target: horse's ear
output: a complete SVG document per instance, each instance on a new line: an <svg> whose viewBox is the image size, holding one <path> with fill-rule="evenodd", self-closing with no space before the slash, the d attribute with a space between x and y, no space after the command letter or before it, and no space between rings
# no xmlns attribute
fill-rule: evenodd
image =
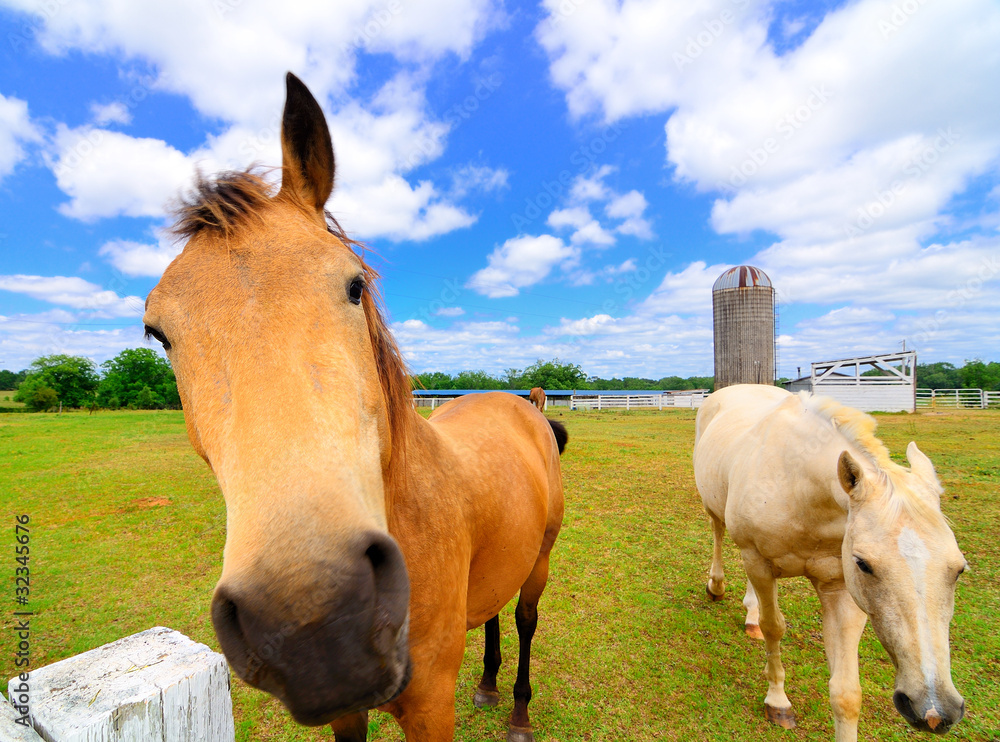
<svg viewBox="0 0 1000 742"><path fill-rule="evenodd" d="M845 449L840 456L838 462L838 477L841 486L850 497L851 501L855 503L860 502L862 498L862 491L860 486L864 478L864 474L862 469L851 455Z"/></svg>
<svg viewBox="0 0 1000 742"><path fill-rule="evenodd" d="M317 210L323 216L325 204L333 189L335 164L331 138L325 118L320 106L303 82L289 71L286 76L286 100L283 114L281 136L283 174L280 194L289 197Z"/></svg>
<svg viewBox="0 0 1000 742"><path fill-rule="evenodd" d="M938 478L933 464L927 456L918 448L916 443L912 441L908 444L906 452L907 459L911 469L911 472L919 478L937 495L939 500L943 489Z"/></svg>

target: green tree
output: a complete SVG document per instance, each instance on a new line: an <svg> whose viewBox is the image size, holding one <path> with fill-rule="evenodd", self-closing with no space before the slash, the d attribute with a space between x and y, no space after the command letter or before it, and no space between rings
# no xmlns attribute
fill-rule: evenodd
<svg viewBox="0 0 1000 742"><path fill-rule="evenodd" d="M448 374L441 372L430 372L419 374L414 377L414 387L418 389L437 390L455 388L452 377Z"/></svg>
<svg viewBox="0 0 1000 742"><path fill-rule="evenodd" d="M122 351L114 358L103 363L104 376L100 383L98 398L102 406L114 409L121 406L130 406L134 408L149 409L163 407L178 408L180 404L174 373L168 361L150 348L129 348ZM143 393L148 391L148 397Z"/></svg>
<svg viewBox="0 0 1000 742"><path fill-rule="evenodd" d="M57 396L57 402L66 407L83 407L95 393L100 381L93 362L86 358L61 354L40 357L33 361L26 377L19 387L14 400L28 403L28 395L43 386L53 389Z"/></svg>
<svg viewBox="0 0 1000 742"><path fill-rule="evenodd" d="M34 412L43 412L56 407L59 403L57 392L52 388L43 384L39 383L31 385L24 398L25 405L28 410Z"/></svg>
<svg viewBox="0 0 1000 742"><path fill-rule="evenodd" d="M578 364L563 363L557 358L551 361L544 361L540 359L520 373L517 378L518 388L525 388L542 387L543 389L570 390L583 388L587 381L586 375ZM508 380L512 381L514 378L508 370Z"/></svg>
<svg viewBox="0 0 1000 742"><path fill-rule="evenodd" d="M964 388L975 388L992 391L1000 388L1000 363L994 362L986 363L979 359L965 361L965 365L958 370Z"/></svg>
<svg viewBox="0 0 1000 742"><path fill-rule="evenodd" d="M18 372L14 372L4 369L0 371L0 390L15 390L22 381L26 378L29 373L27 369Z"/></svg>
<svg viewBox="0 0 1000 742"><path fill-rule="evenodd" d="M916 386L921 388L940 389L949 389L960 388L964 385L960 372L953 364L944 362L925 364L916 364Z"/></svg>
<svg viewBox="0 0 1000 742"><path fill-rule="evenodd" d="M464 371L454 377L452 389L474 389L479 390L502 389L507 388L507 384L499 378L493 376L482 370Z"/></svg>

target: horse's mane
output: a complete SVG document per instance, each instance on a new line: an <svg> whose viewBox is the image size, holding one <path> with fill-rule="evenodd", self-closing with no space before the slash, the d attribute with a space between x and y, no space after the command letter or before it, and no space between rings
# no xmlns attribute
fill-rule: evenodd
<svg viewBox="0 0 1000 742"><path fill-rule="evenodd" d="M910 470L893 461L887 446L876 436L877 422L874 417L828 397L814 395L804 391L798 394L804 407L830 422L836 430L875 466L875 475L884 485L884 495L881 499L883 515L895 521L903 510L912 516L922 519L943 519L943 515L924 498L913 492L911 487L904 484L903 478L910 475Z"/></svg>
<svg viewBox="0 0 1000 742"><path fill-rule="evenodd" d="M188 240L198 234L213 232L227 238L240 229L259 219L259 215L274 196L274 186L265 179L262 173L251 168L244 171L225 171L211 178L197 174L193 192L176 203L173 210L176 221L170 232ZM359 256L366 279L366 289L361 296L380 382L386 402L392 449L391 463L387 475L387 486L396 483L404 468L406 442L412 421L412 387L408 370L386 320L379 284L380 275ZM363 252L364 246L348 236L329 212L325 212L328 233L334 236L348 249L357 248Z"/></svg>

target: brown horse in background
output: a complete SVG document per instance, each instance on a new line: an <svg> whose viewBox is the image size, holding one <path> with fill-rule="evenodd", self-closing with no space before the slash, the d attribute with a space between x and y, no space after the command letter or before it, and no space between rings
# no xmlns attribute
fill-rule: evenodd
<svg viewBox="0 0 1000 742"><path fill-rule="evenodd" d="M564 508L559 456L566 441L565 430L507 393L473 395L447 403L426 420L413 409L409 377L376 300L376 274L350 248L351 242L323 211L334 182L334 157L328 127L318 103L298 79L289 73L282 127L283 177L279 193L249 171L199 181L195 197L181 207L176 231L189 240L148 297L144 321L148 333L163 343L175 371L190 441L214 471L227 504L227 531L223 569L212 602L212 618L221 647L239 678L278 697L301 724L331 724L339 742L367 739L367 709L378 707L394 715L409 741L444 742L453 738L455 688L468 630L486 623L485 667L475 704L497 704L496 674L500 663L498 612L520 591L515 617L521 647L508 740L533 740L528 714L530 645ZM279 378L290 403L261 408Z"/></svg>
<svg viewBox="0 0 1000 742"><path fill-rule="evenodd" d="M533 387L529 393L529 400L536 406L539 411L544 412L546 408L546 395L544 389L540 387Z"/></svg>

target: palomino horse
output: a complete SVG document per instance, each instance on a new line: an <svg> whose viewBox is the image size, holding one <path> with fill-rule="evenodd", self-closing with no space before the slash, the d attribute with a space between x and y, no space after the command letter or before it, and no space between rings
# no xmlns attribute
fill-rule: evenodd
<svg viewBox="0 0 1000 742"><path fill-rule="evenodd" d="M837 742L856 741L861 695L858 671L858 646L867 616L896 667L894 702L899 713L916 729L944 733L964 716L964 702L951 681L949 638L956 582L967 564L940 509L941 486L931 462L911 441L906 451L910 470L891 461L888 450L875 436L875 419L827 398L793 394L769 385L736 385L711 394L697 415L694 463L697 486L713 526L714 550L707 591L714 600L724 594L721 542L726 528L739 548L749 580L746 597L748 634L761 633L766 645L768 691L765 702L767 719L786 727L795 726L791 703L786 696L779 644L786 626L777 603L775 578L804 575L812 581L821 603Z"/></svg>
<svg viewBox="0 0 1000 742"><path fill-rule="evenodd" d="M536 406L539 411L544 412L546 407L546 395L544 389L540 387L533 387L529 393L529 400Z"/></svg>
<svg viewBox="0 0 1000 742"><path fill-rule="evenodd" d="M394 715L409 740L440 742L453 739L455 688L468 629L487 623L485 670L476 703L496 704L496 672L500 661L498 611L520 590L516 613L520 651L509 740L532 740L528 716L530 644L564 507L559 458L566 431L511 394L476 394L444 405L427 421L413 410L410 380L375 298L375 273L358 258L335 223L329 225L323 209L334 182L334 155L323 111L303 84L289 73L282 127L282 186L275 196L266 182L246 171L199 181L195 198L181 207L176 231L189 241L148 297L144 321L149 333L164 344L176 374L190 440L215 473L227 505L227 531L223 569L212 600L212 618L221 647L239 678L278 697L301 724L332 724L337 741L366 739L368 709L378 707ZM282 389L282 404L269 404L276 382Z"/></svg>

